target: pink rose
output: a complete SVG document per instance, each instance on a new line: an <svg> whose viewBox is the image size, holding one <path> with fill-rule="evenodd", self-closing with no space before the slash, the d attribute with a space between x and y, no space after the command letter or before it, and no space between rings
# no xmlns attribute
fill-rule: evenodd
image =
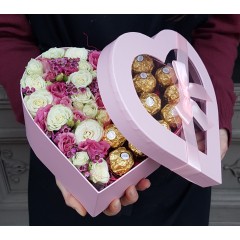
<svg viewBox="0 0 240 240"><path fill-rule="evenodd" d="M69 156L69 152L70 154L73 147L74 149L75 141L75 135L73 133L67 132L69 133L63 133L58 135L58 147L62 153L63 152L65 155Z"/></svg>
<svg viewBox="0 0 240 240"><path fill-rule="evenodd" d="M46 121L48 113L50 110L52 106L53 105L49 104L44 107L39 108L34 119L34 122L44 131L46 131Z"/></svg>
<svg viewBox="0 0 240 240"><path fill-rule="evenodd" d="M74 122L75 120L75 122L79 120L82 121L86 119L86 116L80 111L75 109L74 111L73 109Z"/></svg>
<svg viewBox="0 0 240 240"><path fill-rule="evenodd" d="M97 68L98 59L100 55L100 52L95 50L95 51L90 52L89 55L89 56L88 60L92 66L95 71Z"/></svg>
<svg viewBox="0 0 240 240"><path fill-rule="evenodd" d="M53 96L60 98L62 98L67 95L66 88L66 84L62 82L56 82L52 84L47 86L47 90L52 93Z"/></svg>
<svg viewBox="0 0 240 240"><path fill-rule="evenodd" d="M72 103L71 99L67 96L65 96L62 98L54 97L53 103L56 105L59 104L61 104L65 106L70 108L71 110L72 108Z"/></svg>
<svg viewBox="0 0 240 240"><path fill-rule="evenodd" d="M78 146L79 150L83 151L87 151L88 154L90 158L93 162L100 162L102 158L104 158L108 153L109 147L110 149L110 144L103 140L104 141L97 142L93 140L87 139L86 141L82 142L80 142Z"/></svg>
<svg viewBox="0 0 240 240"><path fill-rule="evenodd" d="M97 105L99 109L105 109L105 107L102 101L102 99L100 95L100 93L96 93L95 96L95 100Z"/></svg>

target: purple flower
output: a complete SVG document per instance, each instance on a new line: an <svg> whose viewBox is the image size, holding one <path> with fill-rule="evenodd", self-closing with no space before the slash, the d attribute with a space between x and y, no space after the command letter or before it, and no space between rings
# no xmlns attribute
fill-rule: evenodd
<svg viewBox="0 0 240 240"><path fill-rule="evenodd" d="M35 89L33 86L31 89L27 86L26 88L22 88L22 94L25 95L31 95L34 91L35 93Z"/></svg>
<svg viewBox="0 0 240 240"><path fill-rule="evenodd" d="M34 119L34 121L42 130L46 132L46 121L48 113L50 110L52 106L53 105L49 104L44 107L39 108Z"/></svg>
<svg viewBox="0 0 240 240"><path fill-rule="evenodd" d="M74 154L74 150L73 152L71 151L75 144L75 135L73 133L67 132L69 133L63 133L59 134L58 139L59 140L57 145L61 152L62 152L68 157L70 156L71 158Z"/></svg>
<svg viewBox="0 0 240 240"><path fill-rule="evenodd" d="M97 94L99 94L99 89L97 81L97 79L94 79L90 85L89 86L90 91L92 92L94 96Z"/></svg>
<svg viewBox="0 0 240 240"><path fill-rule="evenodd" d="M52 84L48 86L47 85L47 90L52 93L53 96L60 98L62 98L67 95L66 90L66 84L63 82L56 82Z"/></svg>
<svg viewBox="0 0 240 240"><path fill-rule="evenodd" d="M64 98L59 98L55 97L53 101L55 105L60 104L61 104L71 109L72 107L72 103L71 99L67 96L62 97Z"/></svg>
<svg viewBox="0 0 240 240"><path fill-rule="evenodd" d="M78 148L79 150L83 151L87 151L88 154L90 158L94 163L99 162L99 163L102 162L102 158L104 158L107 154L110 147L109 143L103 140L104 141L97 142L93 140L87 139L86 141L82 142L79 143Z"/></svg>
<svg viewBox="0 0 240 240"><path fill-rule="evenodd" d="M95 51L90 52L88 58L88 59L94 70L98 69L97 68L98 61L100 54L100 52L95 50Z"/></svg>
<svg viewBox="0 0 240 240"><path fill-rule="evenodd" d="M86 116L80 111L75 109L74 111L73 109L74 122L75 120L75 122L79 120L82 121L86 119Z"/></svg>

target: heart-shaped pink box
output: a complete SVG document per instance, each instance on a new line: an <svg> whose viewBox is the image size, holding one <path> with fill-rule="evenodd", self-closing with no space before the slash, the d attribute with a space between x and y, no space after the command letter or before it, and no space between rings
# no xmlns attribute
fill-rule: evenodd
<svg viewBox="0 0 240 240"><path fill-rule="evenodd" d="M35 123L23 102L23 106L27 137L30 145L38 157L56 177L84 206L92 217L96 216L104 210L113 199L121 197L128 186L136 184L140 180L148 176L161 165L165 166L190 181L203 187L221 184L221 167L217 105L214 90L209 76L204 65L193 47L180 35L174 31L163 30L152 39L140 33L127 33L122 35L102 50L99 60L97 76L101 95L105 106L114 123L126 138L149 157L119 179L101 191L97 191L91 184L72 164L51 141ZM188 79L188 71L193 82L185 84L183 91L187 89L187 98L182 98L181 103L186 99L192 115L183 125L183 137L181 138L164 128L150 115L146 112L139 99L133 85L131 70L132 61L137 55L148 54L164 62L170 50L175 50L178 54L178 59L173 65L179 79ZM193 119L195 119L206 132L206 153L201 153L196 146ZM204 100L205 113L203 112L191 98ZM183 108L185 104L180 104L179 109Z"/></svg>

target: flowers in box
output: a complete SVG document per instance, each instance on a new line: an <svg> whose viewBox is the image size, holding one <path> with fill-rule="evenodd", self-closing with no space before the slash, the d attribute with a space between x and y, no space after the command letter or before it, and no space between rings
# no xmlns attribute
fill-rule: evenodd
<svg viewBox="0 0 240 240"><path fill-rule="evenodd" d="M146 156L125 139L111 120L103 104L99 90L97 80L97 64L100 51L90 51L84 48L51 48L36 59L31 59L26 67L25 72L21 80L22 93L26 107L36 123L66 157L97 189L101 189L108 185L127 172L139 162L143 160ZM170 105L173 98L177 101L177 88L166 91L166 86L175 86L176 80L171 68L161 64L151 57L146 55L140 55L134 60L132 69L133 83L143 105L150 114L170 130L175 131L181 124L180 120L176 121L177 117L169 110L168 101ZM165 90L165 98L162 101L159 95Z"/></svg>

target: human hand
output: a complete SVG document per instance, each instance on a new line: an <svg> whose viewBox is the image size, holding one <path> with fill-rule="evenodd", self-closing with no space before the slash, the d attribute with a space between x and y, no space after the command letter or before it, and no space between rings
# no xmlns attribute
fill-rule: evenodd
<svg viewBox="0 0 240 240"><path fill-rule="evenodd" d="M227 129L221 129L219 130L220 142L220 147L221 155L221 159L223 159L228 149L228 134L226 130ZM204 152L205 150L205 139L204 132L196 132L196 136L199 150Z"/></svg>
<svg viewBox="0 0 240 240"><path fill-rule="evenodd" d="M102 211L108 216L113 216L117 214L121 211L121 207L129 205L135 203L138 199L138 195L137 191L142 191L150 187L150 181L147 179L143 179L139 181L139 183L135 186L131 186L126 189L125 193L120 199L116 199L111 202L106 210ZM61 192L65 201L66 205L76 210L81 216L85 216L87 213L86 209L83 206L72 194L68 192L64 186L57 180L56 179L56 183Z"/></svg>

